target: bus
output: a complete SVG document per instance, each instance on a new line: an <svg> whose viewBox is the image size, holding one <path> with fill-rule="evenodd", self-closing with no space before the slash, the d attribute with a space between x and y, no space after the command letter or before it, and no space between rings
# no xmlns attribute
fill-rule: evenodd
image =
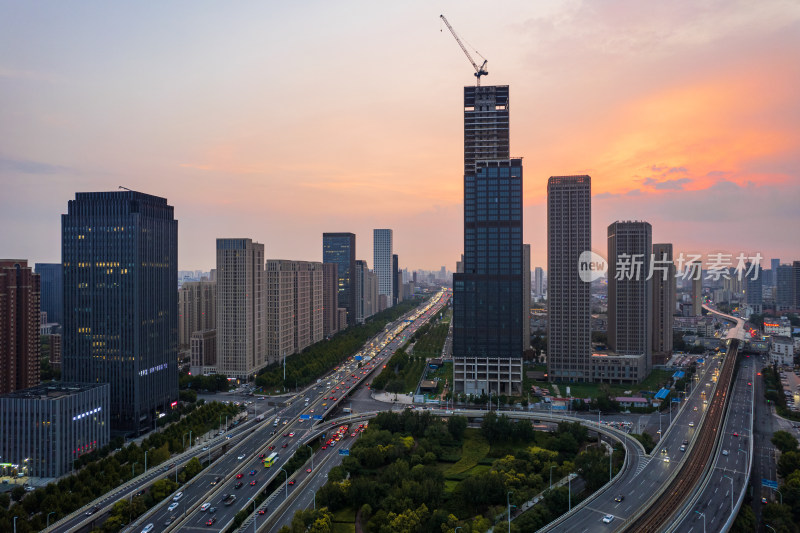
<svg viewBox="0 0 800 533"><path fill-rule="evenodd" d="M278 458L278 454L276 452L272 452L266 459L264 459L263 463L265 468L268 468L274 465L274 464Z"/></svg>

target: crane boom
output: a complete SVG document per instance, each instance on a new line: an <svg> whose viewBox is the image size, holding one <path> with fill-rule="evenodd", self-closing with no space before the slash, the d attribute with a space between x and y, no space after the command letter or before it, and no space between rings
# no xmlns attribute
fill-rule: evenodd
<svg viewBox="0 0 800 533"><path fill-rule="evenodd" d="M480 78L484 75L488 75L488 71L485 69L488 61L484 59L483 63L479 67L455 31L449 23L443 14L439 16L451 33L471 63L475 70L474 74L477 79L477 85L480 86Z"/></svg>

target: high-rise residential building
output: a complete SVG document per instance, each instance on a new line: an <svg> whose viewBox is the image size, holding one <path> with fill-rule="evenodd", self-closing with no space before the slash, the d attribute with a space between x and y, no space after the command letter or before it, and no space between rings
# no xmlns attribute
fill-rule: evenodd
<svg viewBox="0 0 800 533"><path fill-rule="evenodd" d="M323 264L316 262L281 260L266 260L266 329L268 364L279 362L286 356L290 356L323 339Z"/></svg>
<svg viewBox="0 0 800 533"><path fill-rule="evenodd" d="M387 307L391 307L394 297L393 287L394 285L393 280L397 277L393 275L392 263L393 247L393 233L391 229L374 229L373 234L374 239L373 244L373 268L378 277L379 291L379 295L386 295Z"/></svg>
<svg viewBox="0 0 800 533"><path fill-rule="evenodd" d="M777 286L778 282L778 270L781 263L779 258L771 258L771 277L770 281L772 286Z"/></svg>
<svg viewBox="0 0 800 533"><path fill-rule="evenodd" d="M111 386L107 383L86 383L50 382L0 396L0 456L5 465L15 465L19 475L48 478L56 478L67 474L74 469L74 461L84 454L99 450L108 444L110 439L110 414L108 406Z"/></svg>
<svg viewBox="0 0 800 533"><path fill-rule="evenodd" d="M217 352L216 330L212 329L192 332L190 342L190 373L193 375L203 375L216 374L217 364L216 350Z"/></svg>
<svg viewBox="0 0 800 533"><path fill-rule="evenodd" d="M352 277L354 273L356 257L356 236L352 233L323 233L323 263L337 263L338 287L338 307L346 309L347 317L346 323L339 321L339 330L343 329L347 326L355 324L355 308L356 304L355 293L352 287Z"/></svg>
<svg viewBox="0 0 800 533"><path fill-rule="evenodd" d="M742 283L744 291L744 301L748 308L750 313L759 314L763 313L763 295L762 291L763 277L763 270L760 264L755 264L747 263L742 275L743 279Z"/></svg>
<svg viewBox="0 0 800 533"><path fill-rule="evenodd" d="M299 353L309 346L323 339L322 301L323 295L323 279L322 262L293 261L294 276L293 280L294 288L293 294L294 334L294 343L295 353Z"/></svg>
<svg viewBox="0 0 800 533"><path fill-rule="evenodd" d="M173 208L164 198L133 191L77 193L75 200L69 201L67 214L62 215L62 256L64 291L63 364L63 381L110 384L110 422L113 430L135 433L153 427L155 417L169 409L178 398L178 300L174 292L178 284L177 273L178 227Z"/></svg>
<svg viewBox="0 0 800 533"><path fill-rule="evenodd" d="M372 270L367 269L364 275L364 284L363 291L365 319L370 317L382 310L379 295L378 285L379 286L377 274Z"/></svg>
<svg viewBox="0 0 800 533"><path fill-rule="evenodd" d="M198 331L211 330L216 329L216 282L206 281L193 281L191 282L184 282L178 292L179 334L179 347L184 348L189 348L193 334Z"/></svg>
<svg viewBox="0 0 800 533"><path fill-rule="evenodd" d="M464 247L463 272L455 274L453 280L453 328L454 392L468 394L517 394L521 392L522 319L522 163L520 159L510 159L509 138L509 86L504 86L464 87Z"/></svg>
<svg viewBox="0 0 800 533"><path fill-rule="evenodd" d="M671 356L673 348L673 334L674 314L676 298L676 268L673 262L673 245L669 243L653 244L654 273L652 279L652 356L654 365L665 365Z"/></svg>
<svg viewBox="0 0 800 533"><path fill-rule="evenodd" d="M548 181L547 241L548 251L548 287L547 291L548 315L547 331L548 339L548 376L553 381L588 382L592 380L591 371L591 324L590 283L581 280L579 273L579 258L583 252L591 250L591 177L584 175L574 176L552 176Z"/></svg>
<svg viewBox="0 0 800 533"><path fill-rule="evenodd" d="M783 264L777 266L774 270L776 277L776 292L775 297L776 311L788 311L794 309L794 303L792 269L792 265L787 264Z"/></svg>
<svg viewBox="0 0 800 533"><path fill-rule="evenodd" d="M26 260L8 259L0 259L0 394L4 394L38 385L40 381L40 276L29 267Z"/></svg>
<svg viewBox="0 0 800 533"><path fill-rule="evenodd" d="M544 295L544 270L540 267L535 267L534 274L533 291L534 295L538 298L542 298Z"/></svg>
<svg viewBox="0 0 800 533"><path fill-rule="evenodd" d="M247 238L217 238L216 245L217 295L216 299L217 309L217 373L240 379L247 379L268 364L266 344L266 318L264 256L264 245Z"/></svg>
<svg viewBox="0 0 800 533"><path fill-rule="evenodd" d="M293 261L283 260L267 260L265 278L266 282L265 295L266 311L265 315L266 327L266 344L268 364L282 361L286 357L295 353L295 320L294 311L295 289L295 275Z"/></svg>
<svg viewBox="0 0 800 533"><path fill-rule="evenodd" d="M41 296L41 311L47 314L48 322L53 323L63 324L63 271L61 263L35 263L35 272L40 276Z"/></svg>
<svg viewBox="0 0 800 533"><path fill-rule="evenodd" d="M530 320L531 316L531 275L530 266L531 244L523 244L523 264L522 268L523 282L523 308L522 325L523 333L522 337L523 343L523 350L529 349L531 345L530 339L531 337Z"/></svg>
<svg viewBox="0 0 800 533"><path fill-rule="evenodd" d="M692 276L691 281L691 292L692 314L693 316L698 317L702 316L702 306L703 302L702 295L703 278L701 269L701 265L697 262L695 269L695 275Z"/></svg>
<svg viewBox="0 0 800 533"><path fill-rule="evenodd" d="M793 306L795 310L800 310L800 261L793 261L792 266L792 286L793 302Z"/></svg>
<svg viewBox="0 0 800 533"><path fill-rule="evenodd" d="M337 287L338 283L338 267L336 263L323 263L323 336L328 337L339 331L338 320L338 291Z"/></svg>
<svg viewBox="0 0 800 533"><path fill-rule="evenodd" d="M649 223L638 221L617 221L608 226L608 345L618 355L642 358L639 368L644 370L645 375L649 372L652 356L652 304L652 281L649 277L652 246L652 228ZM640 374L639 379L645 377Z"/></svg>
<svg viewBox="0 0 800 533"><path fill-rule="evenodd" d="M399 276L399 258L397 254L392 254L392 305L397 305L399 296L401 292L402 280Z"/></svg>

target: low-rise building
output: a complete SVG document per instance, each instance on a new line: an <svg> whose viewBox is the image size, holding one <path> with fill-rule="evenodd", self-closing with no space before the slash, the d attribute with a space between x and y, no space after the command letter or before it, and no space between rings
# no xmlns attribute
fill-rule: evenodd
<svg viewBox="0 0 800 533"><path fill-rule="evenodd" d="M790 321L785 317L776 318L770 317L764 317L764 335L790 337L792 332L792 327Z"/></svg>
<svg viewBox="0 0 800 533"><path fill-rule="evenodd" d="M592 380L597 383L608 383L619 384L628 383L632 384L640 382L647 377L647 366L646 355L642 354L636 355L621 355L609 350L598 350L594 349L592 353L591 360L591 372Z"/></svg>
<svg viewBox="0 0 800 533"><path fill-rule="evenodd" d="M50 478L62 476L70 471L75 460L85 453L89 453L106 445L110 439L109 411L110 387L108 383L97 384L91 383L50 382L50 383L16 391L0 397L0 455L2 461L18 472L29 476Z"/></svg>
<svg viewBox="0 0 800 533"><path fill-rule="evenodd" d="M794 359L794 343L792 338L784 336L772 336L770 340L770 359L772 363L785 366L792 366Z"/></svg>

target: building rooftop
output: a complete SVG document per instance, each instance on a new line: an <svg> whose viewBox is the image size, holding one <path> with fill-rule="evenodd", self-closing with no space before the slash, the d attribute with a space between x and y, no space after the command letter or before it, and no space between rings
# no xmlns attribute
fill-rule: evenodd
<svg viewBox="0 0 800 533"><path fill-rule="evenodd" d="M102 383L86 383L64 382L50 382L52 383L41 384L35 387L18 390L8 394L0 396L0 398L44 399L52 399L88 391L94 388L103 386L108 384Z"/></svg>

